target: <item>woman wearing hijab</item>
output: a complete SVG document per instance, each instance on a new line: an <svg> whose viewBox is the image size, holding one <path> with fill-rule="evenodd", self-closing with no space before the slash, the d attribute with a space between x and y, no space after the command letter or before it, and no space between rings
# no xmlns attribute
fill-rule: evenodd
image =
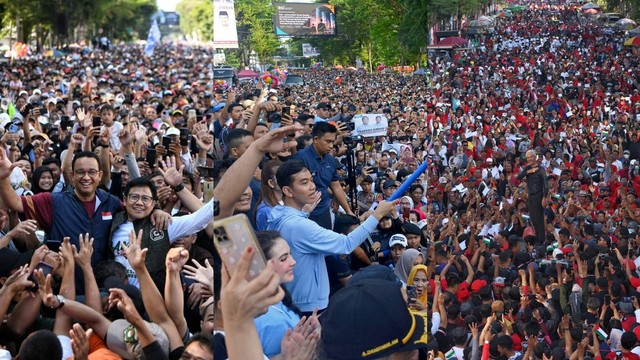
<svg viewBox="0 0 640 360"><path fill-rule="evenodd" d="M427 301L428 274L428 270L427 266L420 264L413 266L408 277L407 285L411 286L415 286L416 290L417 298L410 304L413 309L420 311L426 310L428 301Z"/></svg>
<svg viewBox="0 0 640 360"><path fill-rule="evenodd" d="M406 249L398 261L395 268L394 267L394 272L399 279L404 283L407 283L409 275L412 269L415 265L422 264L424 261L422 254L418 250L414 249Z"/></svg>

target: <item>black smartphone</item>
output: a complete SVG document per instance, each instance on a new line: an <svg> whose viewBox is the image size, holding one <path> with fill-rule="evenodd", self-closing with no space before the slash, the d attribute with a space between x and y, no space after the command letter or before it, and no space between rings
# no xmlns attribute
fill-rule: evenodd
<svg viewBox="0 0 640 360"><path fill-rule="evenodd" d="M46 107L41 107L39 113L40 111L40 115L43 115L48 113L48 111Z"/></svg>
<svg viewBox="0 0 640 360"><path fill-rule="evenodd" d="M29 113L33 108L33 104L29 103L27 104L26 104L20 112L20 113L23 117L23 118L27 117Z"/></svg>
<svg viewBox="0 0 640 360"><path fill-rule="evenodd" d="M62 130L66 130L70 129L73 125L73 121L67 120L69 121L61 121L60 124L60 129Z"/></svg>
<svg viewBox="0 0 640 360"><path fill-rule="evenodd" d="M37 270L42 270L43 274L45 278L52 272L53 268L52 266L43 262L39 262L34 271ZM27 291L36 292L38 291L38 285L33 275L33 273L31 273L28 279L34 283L34 286L31 287L26 289Z"/></svg>
<svg viewBox="0 0 640 360"><path fill-rule="evenodd" d="M608 294L604 296L604 301L605 305L609 306L611 302L611 299L609 294Z"/></svg>
<svg viewBox="0 0 640 360"><path fill-rule="evenodd" d="M150 167L154 167L156 162L157 156L157 154L156 149L152 148L147 148L146 151L146 160L149 166Z"/></svg>
<svg viewBox="0 0 640 360"><path fill-rule="evenodd" d="M172 142L170 137L168 136L163 136L162 140L162 144L166 151L169 152L169 147L171 143Z"/></svg>
<svg viewBox="0 0 640 360"><path fill-rule="evenodd" d="M96 116L95 115L92 119L92 126L95 127L100 127L102 124L101 118Z"/></svg>
<svg viewBox="0 0 640 360"><path fill-rule="evenodd" d="M183 146L188 146L189 144L190 137L190 133L188 128L181 128L180 131L180 145Z"/></svg>
<svg viewBox="0 0 640 360"><path fill-rule="evenodd" d="M212 167L201 167L201 166L197 168L201 178L213 178L214 176L214 168Z"/></svg>
<svg viewBox="0 0 640 360"><path fill-rule="evenodd" d="M417 298L417 289L416 287L411 285L407 285L406 289L409 302L414 302Z"/></svg>
<svg viewBox="0 0 640 360"><path fill-rule="evenodd" d="M291 107L287 106L283 107L282 108L282 114L285 114L290 116L291 114Z"/></svg>
<svg viewBox="0 0 640 360"><path fill-rule="evenodd" d="M261 89L255 89L253 93L253 96L258 97L260 97L261 93Z"/></svg>
<svg viewBox="0 0 640 360"><path fill-rule="evenodd" d="M496 322L497 321L499 322L503 320L503 313L501 312L496 312L495 314L496 318Z"/></svg>

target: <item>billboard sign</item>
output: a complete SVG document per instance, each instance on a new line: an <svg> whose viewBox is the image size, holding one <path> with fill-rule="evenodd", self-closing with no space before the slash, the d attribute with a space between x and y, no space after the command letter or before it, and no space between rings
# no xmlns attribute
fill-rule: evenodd
<svg viewBox="0 0 640 360"><path fill-rule="evenodd" d="M233 0L214 0L214 37L213 44L215 48L238 48L238 40L234 4Z"/></svg>
<svg viewBox="0 0 640 360"><path fill-rule="evenodd" d="M332 4L312 3L273 3L276 9L274 22L276 35L279 36L333 36L337 34L335 8Z"/></svg>

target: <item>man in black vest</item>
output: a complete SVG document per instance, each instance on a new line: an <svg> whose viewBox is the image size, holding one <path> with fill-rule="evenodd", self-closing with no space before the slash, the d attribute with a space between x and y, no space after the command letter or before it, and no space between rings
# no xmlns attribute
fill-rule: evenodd
<svg viewBox="0 0 640 360"><path fill-rule="evenodd" d="M139 286L136 274L125 257L123 245L129 246L129 232L143 230L142 247L148 249L145 263L154 281L160 289L164 288L165 273L164 268L164 259L172 243L176 240L196 233L202 230L214 219L214 200L210 201L198 210L191 214L173 219L166 230L160 231L154 228L151 222L150 215L154 208L157 198L157 189L148 177L140 177L129 181L124 193L125 211L115 215L111 228L111 253L116 261L124 265L127 269L129 284ZM185 190L185 186L181 183L173 189L177 193ZM177 172L173 166L172 171L181 173L181 169Z"/></svg>

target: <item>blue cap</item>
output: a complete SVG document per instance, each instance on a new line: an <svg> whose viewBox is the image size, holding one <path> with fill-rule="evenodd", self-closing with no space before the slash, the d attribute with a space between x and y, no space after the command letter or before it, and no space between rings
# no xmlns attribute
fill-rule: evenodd
<svg viewBox="0 0 640 360"><path fill-rule="evenodd" d="M213 111L216 112L222 110L225 106L227 104L223 103L220 103L214 106L213 107Z"/></svg>

